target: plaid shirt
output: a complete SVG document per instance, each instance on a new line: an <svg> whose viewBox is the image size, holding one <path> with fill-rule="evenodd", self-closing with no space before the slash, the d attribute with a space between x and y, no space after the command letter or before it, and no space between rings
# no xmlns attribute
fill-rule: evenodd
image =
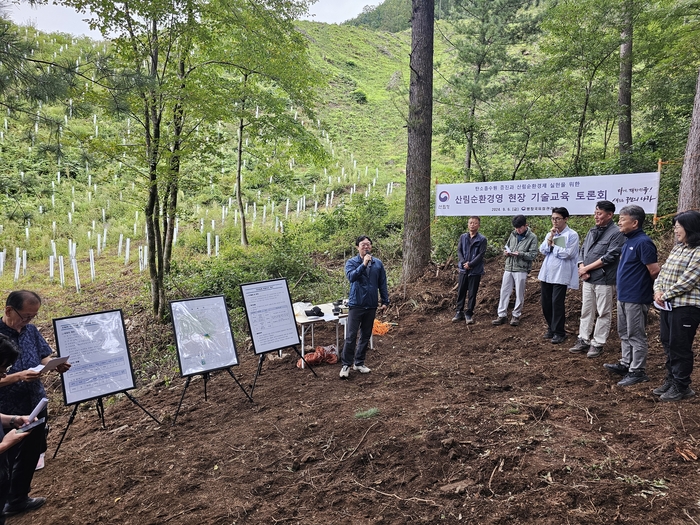
<svg viewBox="0 0 700 525"><path fill-rule="evenodd" d="M671 251L654 284L654 292L663 292L663 300L668 301L674 307L691 306L700 308L700 246L692 248L682 244L677 244Z"/></svg>

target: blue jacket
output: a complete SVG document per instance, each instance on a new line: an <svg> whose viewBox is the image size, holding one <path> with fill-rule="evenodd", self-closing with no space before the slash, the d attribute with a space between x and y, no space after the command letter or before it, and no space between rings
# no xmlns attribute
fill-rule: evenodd
<svg viewBox="0 0 700 525"><path fill-rule="evenodd" d="M482 234L478 233L472 238L468 232L460 236L458 248L458 256L459 272L471 275L484 275L484 256L487 245L487 240ZM464 262L468 262L470 267L468 270L464 268Z"/></svg>
<svg viewBox="0 0 700 525"><path fill-rule="evenodd" d="M381 302L385 305L389 305L389 299L387 285L386 273L381 260L373 257L371 264L366 267L362 264L363 258L358 255L346 261L345 270L346 275L351 285L348 304L349 307L372 308L378 308L378 292L381 296Z"/></svg>

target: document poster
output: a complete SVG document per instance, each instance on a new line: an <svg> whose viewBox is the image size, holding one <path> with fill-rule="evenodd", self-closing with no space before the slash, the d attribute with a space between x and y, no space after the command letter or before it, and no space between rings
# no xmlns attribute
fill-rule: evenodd
<svg viewBox="0 0 700 525"><path fill-rule="evenodd" d="M224 297L220 296L207 297L176 301L172 301L170 305L180 368L183 377L231 367L239 364L238 358Z"/></svg>
<svg viewBox="0 0 700 525"><path fill-rule="evenodd" d="M70 356L71 369L61 375L65 404L69 405L129 390L135 388L131 359L127 343L121 309L53 320L56 345L59 356Z"/></svg>
<svg viewBox="0 0 700 525"><path fill-rule="evenodd" d="M297 330L291 298L286 279L281 279L241 285L241 289L255 354L261 354L301 344Z"/></svg>

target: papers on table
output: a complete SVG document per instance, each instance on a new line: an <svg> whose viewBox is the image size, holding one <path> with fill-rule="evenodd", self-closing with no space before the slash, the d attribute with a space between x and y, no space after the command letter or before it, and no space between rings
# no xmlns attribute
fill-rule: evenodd
<svg viewBox="0 0 700 525"><path fill-rule="evenodd" d="M28 369L36 372L47 372L56 369L57 366L67 362L70 356L66 356L64 357L54 358L52 359L44 365L38 365Z"/></svg>

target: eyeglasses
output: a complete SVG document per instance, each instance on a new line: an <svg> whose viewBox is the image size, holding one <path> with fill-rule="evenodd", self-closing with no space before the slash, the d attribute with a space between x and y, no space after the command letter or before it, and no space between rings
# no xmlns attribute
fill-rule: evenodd
<svg viewBox="0 0 700 525"><path fill-rule="evenodd" d="M15 308L11 307L13 309L23 322L29 322L36 318L38 316L38 312L35 314L24 315Z"/></svg>
<svg viewBox="0 0 700 525"><path fill-rule="evenodd" d="M8 374L12 367L12 365L10 365L6 367L1 367L0 365L0 374Z"/></svg>
<svg viewBox="0 0 700 525"><path fill-rule="evenodd" d="M564 218L562 217L551 217L552 222L559 222L564 220Z"/></svg>

